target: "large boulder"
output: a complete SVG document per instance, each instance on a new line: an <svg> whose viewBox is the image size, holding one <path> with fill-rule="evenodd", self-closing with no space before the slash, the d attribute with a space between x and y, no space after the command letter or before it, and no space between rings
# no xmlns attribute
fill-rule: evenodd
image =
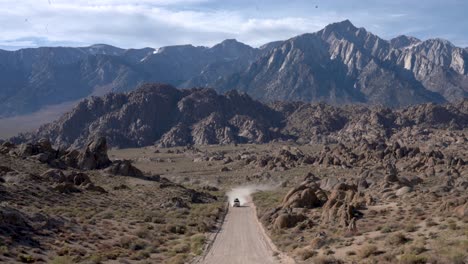
<svg viewBox="0 0 468 264"><path fill-rule="evenodd" d="M9 234L16 232L20 232L25 229L30 229L26 215L20 211L13 208L7 207L2 205L0 208L0 235L5 234Z"/></svg>
<svg viewBox="0 0 468 264"><path fill-rule="evenodd" d="M409 193L412 191L412 188L408 186L403 186L405 187L402 187L395 192L395 195L399 197Z"/></svg>
<svg viewBox="0 0 468 264"><path fill-rule="evenodd" d="M86 170L102 169L107 167L112 164L108 157L107 152L107 142L105 137L101 137L97 139L90 142L85 149L81 151L78 155L77 160L77 166L79 169Z"/></svg>
<svg viewBox="0 0 468 264"><path fill-rule="evenodd" d="M111 163L113 164L109 166L105 171L106 172L113 175L118 175L136 177L142 177L144 173L137 168L132 165L131 161L127 160L118 160Z"/></svg>
<svg viewBox="0 0 468 264"><path fill-rule="evenodd" d="M49 170L42 174L41 177L42 178L48 181L52 182L61 183L66 181L66 177L62 171L57 169L49 169Z"/></svg>
<svg viewBox="0 0 468 264"><path fill-rule="evenodd" d="M436 212L446 212L450 214L453 214L463 219L468 217L468 195L466 195L461 197L450 199L444 201Z"/></svg>
<svg viewBox="0 0 468 264"><path fill-rule="evenodd" d="M387 174L385 177L385 182L387 182L394 183L399 182L398 174L398 170L397 170L395 165L392 163L388 163L386 166Z"/></svg>
<svg viewBox="0 0 468 264"><path fill-rule="evenodd" d="M73 193L81 192L80 191L74 184L70 183L58 183L60 184L56 184L52 189L58 192L66 194Z"/></svg>
<svg viewBox="0 0 468 264"><path fill-rule="evenodd" d="M307 219L306 215L301 214L297 214L283 213L278 215L278 216L275 220L273 226L274 229L283 229L295 227L298 223L303 221Z"/></svg>
<svg viewBox="0 0 468 264"><path fill-rule="evenodd" d="M9 172L13 171L10 167L4 166L0 166L0 176L2 176Z"/></svg>
<svg viewBox="0 0 468 264"><path fill-rule="evenodd" d="M372 199L370 196L357 191L357 185L350 185L343 183L339 183L333 190L329 196L327 202L323 205L322 218L322 222L332 224L337 224L343 227L347 227L351 222L353 218L358 218L360 215L358 209L372 203Z"/></svg>
<svg viewBox="0 0 468 264"><path fill-rule="evenodd" d="M90 180L88 175L84 173L78 172L73 172L67 176L67 182L73 183L73 184L78 186L82 185L86 185L91 183L91 180Z"/></svg>
<svg viewBox="0 0 468 264"><path fill-rule="evenodd" d="M290 190L283 200L282 207L285 208L314 208L320 206L323 202L317 197L316 193L320 189L314 184L308 184L306 183L301 185Z"/></svg>
<svg viewBox="0 0 468 264"><path fill-rule="evenodd" d="M463 219L468 219L468 202L465 202L465 203L454 208L454 210L453 210L456 216Z"/></svg>
<svg viewBox="0 0 468 264"><path fill-rule="evenodd" d="M42 138L37 141L38 142L32 143L24 143L18 146L16 150L16 154L21 157L26 157L38 155L41 155L41 162L46 162L50 159L54 158L55 154L56 151L52 148L52 146L50 142L47 138Z"/></svg>

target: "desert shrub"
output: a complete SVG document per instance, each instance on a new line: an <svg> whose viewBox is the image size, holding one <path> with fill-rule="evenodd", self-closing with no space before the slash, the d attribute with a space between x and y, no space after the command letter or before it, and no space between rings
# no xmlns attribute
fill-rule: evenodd
<svg viewBox="0 0 468 264"><path fill-rule="evenodd" d="M9 254L9 250L7 246L3 245L1 246L0 247L0 254L3 255L7 255Z"/></svg>
<svg viewBox="0 0 468 264"><path fill-rule="evenodd" d="M131 258L131 259L136 260L141 260L146 259L150 257L150 253L146 251L138 251L138 252L132 255Z"/></svg>
<svg viewBox="0 0 468 264"><path fill-rule="evenodd" d="M141 227L135 231L135 235L139 237L140 238L148 238L150 235L150 233L147 227Z"/></svg>
<svg viewBox="0 0 468 264"><path fill-rule="evenodd" d="M317 264L343 264L344 262L340 260L330 256L325 256L327 257L317 257L313 259L312 263Z"/></svg>
<svg viewBox="0 0 468 264"><path fill-rule="evenodd" d="M104 252L102 252L102 257L106 260L116 260L118 257L123 256L127 256L121 250L115 249L113 250L107 250Z"/></svg>
<svg viewBox="0 0 468 264"><path fill-rule="evenodd" d="M102 256L98 254L93 254L95 255L91 255L88 260L90 264L100 264L103 260Z"/></svg>
<svg viewBox="0 0 468 264"><path fill-rule="evenodd" d="M200 232L206 232L210 231L210 227L206 222L202 221L196 224L197 228L197 231Z"/></svg>
<svg viewBox="0 0 468 264"><path fill-rule="evenodd" d="M68 264L73 263L73 259L71 257L67 256L58 256L56 257L49 263L54 264Z"/></svg>
<svg viewBox="0 0 468 264"><path fill-rule="evenodd" d="M143 240L139 239L132 241L132 243L130 245L129 249L136 251L145 249L147 246L147 242Z"/></svg>
<svg viewBox="0 0 468 264"><path fill-rule="evenodd" d="M185 259L186 261L187 256L183 254L179 254L181 255L177 255L169 259L167 263L170 264L185 264Z"/></svg>
<svg viewBox="0 0 468 264"><path fill-rule="evenodd" d="M371 256L372 255L377 254L375 253L379 250L378 249L375 245L366 245L362 247L358 250L358 256L361 258L367 258Z"/></svg>
<svg viewBox="0 0 468 264"><path fill-rule="evenodd" d="M418 245L412 245L408 247L406 251L409 254L413 254L418 255L426 251L426 248L424 246Z"/></svg>
<svg viewBox="0 0 468 264"><path fill-rule="evenodd" d="M457 224L455 223L457 222L449 222L448 224L448 228L452 230L457 230L458 228Z"/></svg>
<svg viewBox="0 0 468 264"><path fill-rule="evenodd" d="M178 234L184 234L186 231L186 227L181 225L172 224L168 224L167 226L166 224L166 231L171 233Z"/></svg>
<svg viewBox="0 0 468 264"><path fill-rule="evenodd" d="M424 256L417 255L411 254L405 254L400 256L400 260L399 263L404 264L423 264L427 262L427 258Z"/></svg>
<svg viewBox="0 0 468 264"><path fill-rule="evenodd" d="M413 223L409 223L409 224L405 226L404 230L407 232L411 232L409 233L417 231L418 227Z"/></svg>
<svg viewBox="0 0 468 264"><path fill-rule="evenodd" d="M178 254L181 253L188 253L190 250L190 245L186 243L182 243L177 245L172 248L174 252Z"/></svg>
<svg viewBox="0 0 468 264"><path fill-rule="evenodd" d="M123 238L122 236L116 244L122 248L129 249L131 244L134 239L134 238L128 236L124 236Z"/></svg>
<svg viewBox="0 0 468 264"><path fill-rule="evenodd" d="M410 240L403 234L401 233L397 233L395 234L390 236L386 239L386 243L389 245L396 246L404 244Z"/></svg>
<svg viewBox="0 0 468 264"><path fill-rule="evenodd" d="M327 242L325 238L315 237L317 238L312 239L310 243L310 246L315 249L319 249L327 244Z"/></svg>
<svg viewBox="0 0 468 264"><path fill-rule="evenodd" d="M197 255L201 255L203 252L203 247L206 240L205 236L202 234L196 234L191 237L191 252Z"/></svg>
<svg viewBox="0 0 468 264"><path fill-rule="evenodd" d="M377 228L383 233L388 233L392 232L392 230L390 226L387 225L385 226Z"/></svg>
<svg viewBox="0 0 468 264"><path fill-rule="evenodd" d="M316 255L316 252L308 247L303 248L297 249L295 251L296 257L297 255L299 259L304 261Z"/></svg>
<svg viewBox="0 0 468 264"><path fill-rule="evenodd" d="M114 213L110 211L106 211L108 212L104 212L102 215L102 219L113 219L114 217Z"/></svg>
<svg viewBox="0 0 468 264"><path fill-rule="evenodd" d="M17 256L18 261L25 263L32 263L36 262L36 260L33 256L25 254L21 254Z"/></svg>
<svg viewBox="0 0 468 264"><path fill-rule="evenodd" d="M397 231L401 229L401 226L397 224L389 224L384 226L383 226L380 231L383 233L389 233Z"/></svg>
<svg viewBox="0 0 468 264"><path fill-rule="evenodd" d="M437 224L435 221L429 218L427 219L426 220L426 227L430 227L438 225Z"/></svg>

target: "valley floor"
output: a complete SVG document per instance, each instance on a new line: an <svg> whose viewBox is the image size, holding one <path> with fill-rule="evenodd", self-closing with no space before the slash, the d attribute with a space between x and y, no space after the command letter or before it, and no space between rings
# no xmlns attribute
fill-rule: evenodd
<svg viewBox="0 0 468 264"><path fill-rule="evenodd" d="M38 161L35 156L19 157L20 145L0 155L1 240L0 249L0 262L101 263L182 263L205 256L205 263L218 263L223 257L225 261L277 263L287 254L299 263L465 263L468 249L467 189L468 185L467 146L462 142L445 143L439 154L421 144L421 148L394 145L382 146L382 152L372 145L299 145L288 142L257 145L235 145L165 148L114 149L107 152L111 160L129 160L147 176L143 177L110 175L107 170L93 170L85 171L94 185L103 189L79 185L76 192L65 192L53 180L46 177L49 166ZM263 189L251 195L257 211L249 201L247 207L231 208L218 236L210 250L204 251L225 212L226 194L240 186L249 189ZM68 168L63 170L65 174L83 172L76 169ZM216 197L216 200L197 200L199 195L203 197ZM263 226L258 225L256 214Z"/></svg>

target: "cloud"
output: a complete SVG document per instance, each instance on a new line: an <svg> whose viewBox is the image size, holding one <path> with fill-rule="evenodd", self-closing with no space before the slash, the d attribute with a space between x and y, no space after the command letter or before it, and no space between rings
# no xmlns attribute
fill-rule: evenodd
<svg viewBox="0 0 468 264"><path fill-rule="evenodd" d="M245 17L241 12L220 10L174 10L162 5L174 5L172 1L161 0L157 1L136 1L132 2L117 0L110 1L100 0L91 2L80 0L71 2L62 0L52 1L50 5L32 5L32 1L26 1L16 4L14 9L0 8L0 23L10 25L2 32L1 41L14 43L23 38L38 37L45 38L51 42L96 43L103 42L125 47L160 46L187 43L192 43L198 45L212 45L226 38L237 38L253 45L260 45L272 40L288 38L301 33L314 31L327 24L316 18L285 17L277 19L263 18L253 18ZM209 1L196 0L175 0L179 3L192 4Z"/></svg>
<svg viewBox="0 0 468 264"><path fill-rule="evenodd" d="M96 43L105 43L126 48L157 47L176 44L213 45L227 38L234 38L254 46L258 46L270 41L285 39L304 33L317 31L329 23L349 19L358 26L363 26L384 37L390 37L403 33L413 33L420 38L440 34L444 30L454 30L453 39L465 44L468 41L461 28L468 23L459 21L452 27L442 24L436 27L437 21L427 22L427 14L412 13L396 4L373 7L370 2L350 5L348 1L336 0L322 3L318 9L308 1L294 0L294 6L284 1L243 0L233 1L197 0L39 0L0 0L0 23L2 27L0 38L0 47L12 49L25 46L56 45L88 45Z"/></svg>

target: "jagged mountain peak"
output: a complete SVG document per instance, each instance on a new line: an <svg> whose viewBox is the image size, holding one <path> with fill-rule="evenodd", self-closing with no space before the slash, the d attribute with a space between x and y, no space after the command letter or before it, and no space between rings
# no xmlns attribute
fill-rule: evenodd
<svg viewBox="0 0 468 264"><path fill-rule="evenodd" d="M88 54L93 55L107 55L120 56L127 50L106 44L94 44L94 45L78 48Z"/></svg>
<svg viewBox="0 0 468 264"><path fill-rule="evenodd" d="M213 46L209 51L213 53L219 53L220 56L223 56L227 58L232 57L230 58L235 58L244 55L253 51L255 49L251 47L250 46L238 41L235 39L226 39L220 43Z"/></svg>
<svg viewBox="0 0 468 264"><path fill-rule="evenodd" d="M422 42L423 46L431 46L435 48L448 48L450 49L455 48L455 45L449 41L445 39L441 38L431 38L433 39L428 39Z"/></svg>
<svg viewBox="0 0 468 264"><path fill-rule="evenodd" d="M391 39L390 41L391 47L396 49L407 48L411 47L419 43L421 43L421 40L417 38L410 36L402 35L400 35L396 37Z"/></svg>
<svg viewBox="0 0 468 264"><path fill-rule="evenodd" d="M330 24L320 31L318 32L322 35L326 37L334 33L335 34L345 35L354 34L358 31L358 28L353 25L349 19L343 21Z"/></svg>
<svg viewBox="0 0 468 264"><path fill-rule="evenodd" d="M358 28L354 26L354 25L349 19L345 19L345 20L338 22L332 23L325 27L328 28L337 28L349 30L355 30Z"/></svg>
<svg viewBox="0 0 468 264"><path fill-rule="evenodd" d="M275 41L264 44L259 47L259 49L264 51L267 52L283 44L285 42L282 40L280 41Z"/></svg>
<svg viewBox="0 0 468 264"><path fill-rule="evenodd" d="M247 45L241 42L240 42L236 39L226 39L224 40L218 44L214 45L217 46L232 46L230 45L237 46L247 46Z"/></svg>
<svg viewBox="0 0 468 264"><path fill-rule="evenodd" d="M198 46L197 47L191 44L187 44L183 45L179 45L169 46L162 47L157 50L157 53L161 53L159 54L166 53L177 53L188 52L192 51L203 50L207 49L206 47Z"/></svg>

